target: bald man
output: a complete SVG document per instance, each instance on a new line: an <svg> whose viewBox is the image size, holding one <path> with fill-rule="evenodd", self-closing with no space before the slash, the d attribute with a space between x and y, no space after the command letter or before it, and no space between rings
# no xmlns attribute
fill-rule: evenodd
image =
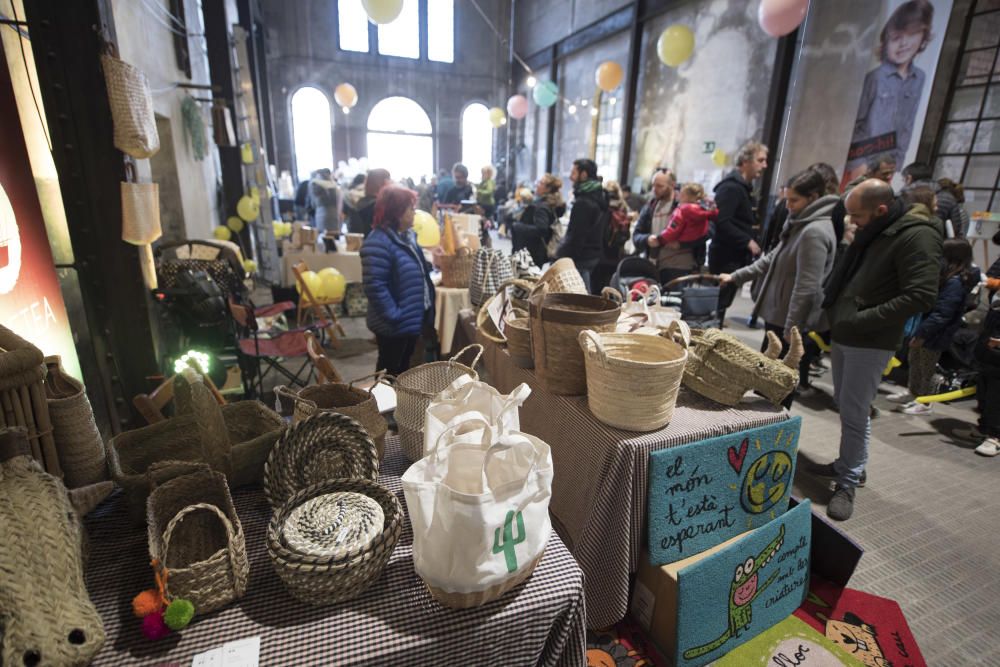
<svg viewBox="0 0 1000 667"><path fill-rule="evenodd" d="M923 207L909 206L895 197L890 186L879 179L868 179L853 189L846 200L847 220L858 228L852 243L834 272L828 285L823 305L831 326L834 398L840 410L841 432L839 457L832 463L814 467L812 473L836 479L835 491L826 513L835 520L846 520L852 515L856 487L861 485L867 460L870 434L870 407L877 394L883 371L902 341L904 325L911 316L929 311L936 301L939 280L942 239L940 224Z"/></svg>
<svg viewBox="0 0 1000 667"><path fill-rule="evenodd" d="M654 174L651 181L652 196L648 203L642 208L633 233L633 242L637 252L646 252L649 259L659 267L660 245L658 239L659 234L668 226L671 214L677 205L675 194L677 182L674 173L666 168L660 168ZM671 278L666 271L660 281Z"/></svg>

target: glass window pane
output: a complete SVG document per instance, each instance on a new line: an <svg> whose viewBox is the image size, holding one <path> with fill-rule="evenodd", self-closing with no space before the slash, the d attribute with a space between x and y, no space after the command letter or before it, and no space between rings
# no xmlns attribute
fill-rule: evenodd
<svg viewBox="0 0 1000 667"><path fill-rule="evenodd" d="M332 144L332 122L329 100L323 92L313 87L302 87L295 91L291 99L292 129L296 168L299 181L309 180L311 172L319 168L334 168Z"/></svg>
<svg viewBox="0 0 1000 667"><path fill-rule="evenodd" d="M976 122L962 122L958 123L947 123L945 131L942 140L940 152L945 154L956 153L964 153L968 151L971 144L976 125Z"/></svg>
<svg viewBox="0 0 1000 667"><path fill-rule="evenodd" d="M996 46L1000 40L1000 12L985 13L974 17L972 23L965 49L972 49L992 46Z"/></svg>
<svg viewBox="0 0 1000 667"><path fill-rule="evenodd" d="M961 62L957 84L962 85L985 83L992 67L996 53L996 49L990 49L982 51L976 51L964 54Z"/></svg>
<svg viewBox="0 0 1000 667"><path fill-rule="evenodd" d="M401 12L395 20L388 24L378 26L378 50L380 54L416 59L420 57L418 0L404 0Z"/></svg>
<svg viewBox="0 0 1000 667"><path fill-rule="evenodd" d="M961 181L966 159L965 157L939 157L935 163L934 174L934 179L949 178L957 182Z"/></svg>
<svg viewBox="0 0 1000 667"><path fill-rule="evenodd" d="M982 102L985 86L977 86L968 88L959 88L955 90L948 117L948 120L953 120L974 119L978 117L980 108Z"/></svg>
<svg viewBox="0 0 1000 667"><path fill-rule="evenodd" d="M350 51L369 52L368 31L368 20L360 0L339 0L338 5L339 39L340 49Z"/></svg>
<svg viewBox="0 0 1000 667"><path fill-rule="evenodd" d="M993 188L996 184L998 170L1000 170L1000 156L976 156L970 158L966 174L962 182L967 187L978 188L976 187Z"/></svg>
<svg viewBox="0 0 1000 667"><path fill-rule="evenodd" d="M396 132L416 134L431 134L432 128L428 115L418 103L411 99L404 97L395 96L384 99L377 103L370 112L367 123L367 129L374 131Z"/></svg>
<svg viewBox="0 0 1000 667"><path fill-rule="evenodd" d="M992 212L996 213L1000 212L1000 194L995 190L992 199L992 203L989 210Z"/></svg>
<svg viewBox="0 0 1000 667"><path fill-rule="evenodd" d="M417 183L421 177L426 176L429 180L433 173L433 150L432 137L426 136L373 132L367 134L368 164L370 168L386 168L390 173L392 178L397 181L410 177Z"/></svg>
<svg viewBox="0 0 1000 667"><path fill-rule="evenodd" d="M966 188L964 191L965 203L964 205L967 212L971 213L988 210L992 192L991 190L978 190Z"/></svg>
<svg viewBox="0 0 1000 667"><path fill-rule="evenodd" d="M481 178L481 168L492 163L493 149L493 128L489 116L489 111L485 105L478 103L472 103L466 107L462 114L461 130L462 142L462 162L469 168L471 181L479 182Z"/></svg>
<svg viewBox="0 0 1000 667"><path fill-rule="evenodd" d="M992 85L987 95L986 103L983 110L983 117L996 117L1000 116L1000 85Z"/></svg>
<svg viewBox="0 0 1000 667"><path fill-rule="evenodd" d="M428 14L428 58L433 61L450 63L454 62L454 0L428 0L427 10Z"/></svg>
<svg viewBox="0 0 1000 667"><path fill-rule="evenodd" d="M972 152L1000 152L1000 121L990 120L992 121L982 121L979 126L975 141L972 148Z"/></svg>

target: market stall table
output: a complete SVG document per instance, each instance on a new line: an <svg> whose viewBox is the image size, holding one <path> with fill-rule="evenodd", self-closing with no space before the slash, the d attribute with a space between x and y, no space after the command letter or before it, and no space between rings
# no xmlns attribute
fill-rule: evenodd
<svg viewBox="0 0 1000 667"><path fill-rule="evenodd" d="M317 272L324 268L331 267L336 268L345 278L348 283L362 283L362 266L359 252L351 252L339 248L337 252L326 253L322 252L300 251L286 249L282 257L282 269L283 285L290 286L295 286L295 277L291 266L300 261L305 261L309 269Z"/></svg>
<svg viewBox="0 0 1000 667"><path fill-rule="evenodd" d="M586 664L584 584L581 569L554 532L542 560L526 584L482 607L463 610L449 609L434 601L412 568L412 530L406 518L402 536L384 572L370 589L354 600L324 607L310 607L291 598L272 569L265 547L265 530L272 513L260 487L234 491L234 501L244 529L251 569L248 592L243 599L158 642L149 642L140 635L140 621L132 616L131 599L138 592L153 585L145 529L132 526L127 519L123 495L114 495L85 520L90 545L87 574L88 591L104 622L108 639L92 665L190 665L194 655L231 641L260 636L260 665L271 667L279 665L549 665L582 666ZM397 436L388 436L379 481L396 494L406 508L399 477L409 465L401 453Z"/></svg>
<svg viewBox="0 0 1000 667"><path fill-rule="evenodd" d="M462 349L453 345L453 342L458 324L460 311L471 308L470 293L469 288L452 288L436 286L435 325L440 344L440 351L442 355L447 355L454 349Z"/></svg>
<svg viewBox="0 0 1000 667"><path fill-rule="evenodd" d="M648 455L653 451L781 421L788 418L788 413L760 398L748 397L736 408L725 407L682 388L671 422L663 429L646 433L625 431L602 424L589 410L586 396L558 396L543 390L534 372L515 367L506 349L479 336L485 347L483 361L490 384L506 394L525 381L533 391L519 412L521 430L541 438L551 446L554 468L553 491L550 508L561 536L585 573L589 628L612 626L626 615L629 597L630 575L637 571L639 554L646 535L645 525ZM468 331L470 312L463 313L461 327Z"/></svg>

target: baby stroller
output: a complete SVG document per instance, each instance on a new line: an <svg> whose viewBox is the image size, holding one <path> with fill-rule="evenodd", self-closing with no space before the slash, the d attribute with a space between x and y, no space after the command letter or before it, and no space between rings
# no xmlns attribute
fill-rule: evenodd
<svg viewBox="0 0 1000 667"><path fill-rule="evenodd" d="M681 318L693 328L720 328L720 321L718 317L719 277L709 274L693 274L674 279L663 285L662 305L678 306L681 311Z"/></svg>
<svg viewBox="0 0 1000 667"><path fill-rule="evenodd" d="M624 300L628 298L634 288L659 284L657 271L655 265L649 260L641 256L633 255L622 259L619 263L617 268L610 281L609 286L619 292Z"/></svg>

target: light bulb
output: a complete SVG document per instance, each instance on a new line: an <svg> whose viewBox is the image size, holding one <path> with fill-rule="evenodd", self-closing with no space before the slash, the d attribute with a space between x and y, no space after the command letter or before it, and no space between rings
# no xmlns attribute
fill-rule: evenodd
<svg viewBox="0 0 1000 667"><path fill-rule="evenodd" d="M582 99L580 103L581 106L586 107L588 106L588 102L586 99Z"/></svg>
<svg viewBox="0 0 1000 667"><path fill-rule="evenodd" d="M350 113L350 108L346 106L345 105L342 109L343 113L346 115Z"/></svg>
<svg viewBox="0 0 1000 667"><path fill-rule="evenodd" d="M599 110L596 108L591 108L590 112L591 116L596 116L599 114Z"/></svg>
<svg viewBox="0 0 1000 667"><path fill-rule="evenodd" d="M611 97L609 100L609 104L611 105L615 105L617 101L617 98L615 97Z"/></svg>
<svg viewBox="0 0 1000 667"><path fill-rule="evenodd" d="M533 75L529 75L526 81L526 83L529 88L533 88L537 83L537 79Z"/></svg>
<svg viewBox="0 0 1000 667"><path fill-rule="evenodd" d="M567 109L568 113L573 114L575 114L577 110L577 106L574 104L570 104Z"/></svg>

